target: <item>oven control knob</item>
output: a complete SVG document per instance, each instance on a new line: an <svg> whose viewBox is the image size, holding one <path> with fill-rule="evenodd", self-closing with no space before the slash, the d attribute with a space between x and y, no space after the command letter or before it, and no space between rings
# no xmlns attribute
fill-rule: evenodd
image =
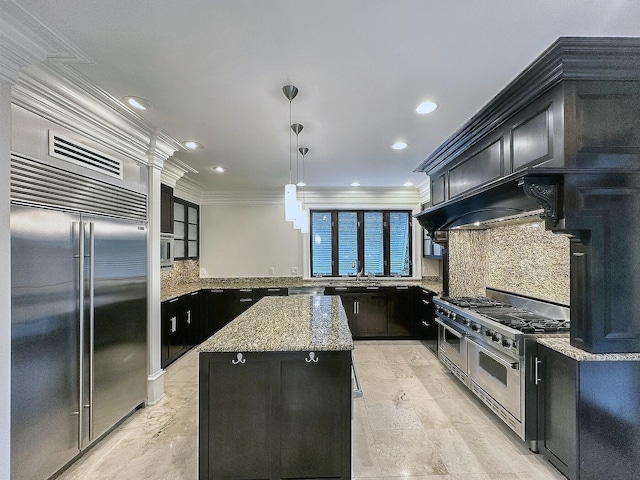
<svg viewBox="0 0 640 480"><path fill-rule="evenodd" d="M492 336L492 340L495 342L500 342L501 338L501 335L497 333L496 333Z"/></svg>
<svg viewBox="0 0 640 480"><path fill-rule="evenodd" d="M492 336L493 334L494 333L490 330L488 328L485 332L485 335L488 336Z"/></svg>
<svg viewBox="0 0 640 480"><path fill-rule="evenodd" d="M466 326L470 325L471 322L470 321L468 318L463 317L461 323L464 325L468 325Z"/></svg>
<svg viewBox="0 0 640 480"><path fill-rule="evenodd" d="M472 326L472 330L476 332L479 332L481 330L481 326L479 324L475 324L475 322Z"/></svg>
<svg viewBox="0 0 640 480"><path fill-rule="evenodd" d="M509 339L503 338L502 343L503 346L509 348L507 347L511 347L512 343L511 342Z"/></svg>

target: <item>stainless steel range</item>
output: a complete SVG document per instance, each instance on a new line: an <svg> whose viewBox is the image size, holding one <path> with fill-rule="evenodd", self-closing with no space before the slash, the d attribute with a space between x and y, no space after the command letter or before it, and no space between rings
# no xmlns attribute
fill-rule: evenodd
<svg viewBox="0 0 640 480"><path fill-rule="evenodd" d="M487 288L487 297L434 297L434 304L439 326L438 341L438 356L442 363L466 385L512 429L524 440L530 441L532 450L536 451L535 438L535 390L527 386L535 383L536 375L534 362L527 362L527 352L535 351L535 338L539 335L569 335L569 308L563 305L551 303L494 290Z"/></svg>

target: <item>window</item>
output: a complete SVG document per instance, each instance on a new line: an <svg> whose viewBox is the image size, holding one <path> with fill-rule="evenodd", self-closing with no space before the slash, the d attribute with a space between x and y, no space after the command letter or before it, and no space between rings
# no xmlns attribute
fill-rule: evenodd
<svg viewBox="0 0 640 480"><path fill-rule="evenodd" d="M199 206L178 198L174 198L174 259L199 258Z"/></svg>
<svg viewBox="0 0 640 480"><path fill-rule="evenodd" d="M312 276L354 276L359 272L365 275L378 276L410 276L412 271L411 256L411 211L338 211L311 211L310 245L311 269Z"/></svg>

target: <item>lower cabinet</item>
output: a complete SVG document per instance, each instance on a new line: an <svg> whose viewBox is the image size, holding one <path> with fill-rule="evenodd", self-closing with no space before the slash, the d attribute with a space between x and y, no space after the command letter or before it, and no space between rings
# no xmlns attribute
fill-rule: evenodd
<svg viewBox="0 0 640 480"><path fill-rule="evenodd" d="M200 353L199 390L199 480L224 478L247 479L351 478L351 351L339 352L296 352Z"/></svg>
<svg viewBox="0 0 640 480"><path fill-rule="evenodd" d="M162 345L161 364L163 369L199 342L199 326L201 314L201 310L200 291L188 294L161 303L161 329Z"/></svg>
<svg viewBox="0 0 640 480"><path fill-rule="evenodd" d="M411 286L400 287L325 287L325 295L340 295L345 310L353 338L370 338L374 337L387 338L414 337L426 339L435 339L438 334L434 320L435 315L432 300L435 293Z"/></svg>
<svg viewBox="0 0 640 480"><path fill-rule="evenodd" d="M204 291L204 305L202 317L203 331L201 342L205 340L214 334L229 323L233 319L231 309L232 293L230 290L218 289L209 289Z"/></svg>
<svg viewBox="0 0 640 480"><path fill-rule="evenodd" d="M415 315L414 308L415 303L414 299L416 292L411 288L407 286L400 286L396 287L390 287L387 292L388 304L388 335L395 337L413 336L414 332L414 319Z"/></svg>
<svg viewBox="0 0 640 480"><path fill-rule="evenodd" d="M436 293L420 288L417 290L413 300L414 315L413 316L413 329L414 335L418 338L426 340L437 340L437 325L435 321L435 313L433 299Z"/></svg>
<svg viewBox="0 0 640 480"><path fill-rule="evenodd" d="M571 480L624 480L638 477L640 470L640 397L640 361L614 360L596 360L578 361L543 345L538 345L537 361L538 365L537 391L538 403L538 449L557 468Z"/></svg>

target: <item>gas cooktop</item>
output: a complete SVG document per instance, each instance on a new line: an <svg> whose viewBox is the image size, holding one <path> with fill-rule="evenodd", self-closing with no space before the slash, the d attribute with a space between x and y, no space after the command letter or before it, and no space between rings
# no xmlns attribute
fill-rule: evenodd
<svg viewBox="0 0 640 480"><path fill-rule="evenodd" d="M571 323L567 320L550 318L521 308L517 308L507 303L498 301L487 297L441 297L442 300L459 307L470 310L488 319L526 334L533 333L569 332Z"/></svg>

